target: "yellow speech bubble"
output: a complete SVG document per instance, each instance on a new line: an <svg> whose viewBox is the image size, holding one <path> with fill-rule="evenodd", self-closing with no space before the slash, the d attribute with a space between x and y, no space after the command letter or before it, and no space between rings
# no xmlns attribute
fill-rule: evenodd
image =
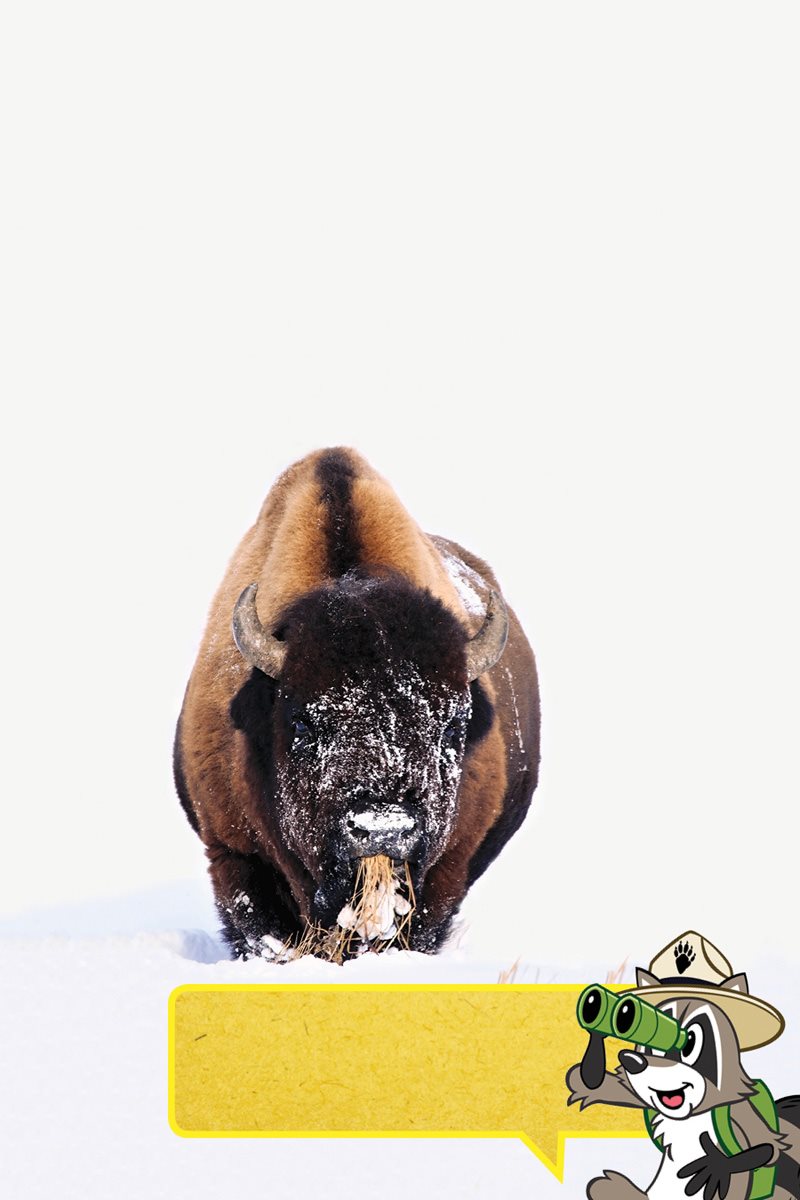
<svg viewBox="0 0 800 1200"><path fill-rule="evenodd" d="M616 1107L567 1108L566 1072L581 1056L587 1040L574 1015L581 986L506 984L285 985L188 985L174 989L169 1002L169 1117L172 1130L182 1136L263 1137L519 1137L561 1181L562 1177L566 1137L645 1137L640 1113ZM614 1066L619 1043L607 1038L609 1066Z"/></svg>

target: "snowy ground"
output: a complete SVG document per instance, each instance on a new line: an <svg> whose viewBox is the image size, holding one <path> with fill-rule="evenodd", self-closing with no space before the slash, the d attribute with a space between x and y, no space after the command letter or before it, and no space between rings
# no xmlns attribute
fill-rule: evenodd
<svg viewBox="0 0 800 1200"><path fill-rule="evenodd" d="M285 1141L178 1139L167 1126L167 997L174 986L186 982L399 981L494 982L508 962L493 962L463 929L457 948L435 959L406 953L367 957L340 968L306 959L286 967L229 961L217 938L207 885L196 881L110 901L30 914L0 922L0 951L4 968L1 1045L3 1096L0 1194L13 1200L178 1197L260 1200L265 1196L347 1198L380 1192L388 1200L408 1197L476 1197L494 1194L501 1179L506 1196L582 1197L587 1179L604 1166L615 1166L644 1181L652 1167L652 1150L646 1142L570 1142L564 1186L560 1185L521 1144L514 1141ZM766 962L750 968L751 987L786 1010L790 1029L776 1046L748 1057L751 1072L764 1075L777 1092L800 1091L800 1036L791 1011L800 981L799 969ZM524 962L516 977L523 982L579 981L603 972L603 964L587 964L585 971Z"/></svg>

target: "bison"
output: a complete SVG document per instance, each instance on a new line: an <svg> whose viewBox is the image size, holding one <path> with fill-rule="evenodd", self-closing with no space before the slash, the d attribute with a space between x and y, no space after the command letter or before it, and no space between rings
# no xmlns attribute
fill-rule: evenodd
<svg viewBox="0 0 800 1200"><path fill-rule="evenodd" d="M277 946L296 945L309 926L330 931L343 923L359 860L378 855L406 867L413 903L406 946L428 953L441 948L465 894L521 824L536 786L539 760L539 697L534 655L489 566L453 542L421 532L386 481L351 448L313 452L286 470L271 489L255 523L237 548L211 608L202 644L186 690L175 738L174 777L181 804L205 848L224 937L238 956L274 955ZM377 939L376 929L360 929L358 952Z"/></svg>

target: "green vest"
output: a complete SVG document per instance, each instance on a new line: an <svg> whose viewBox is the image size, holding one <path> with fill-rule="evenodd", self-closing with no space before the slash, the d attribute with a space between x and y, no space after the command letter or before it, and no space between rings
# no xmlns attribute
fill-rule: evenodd
<svg viewBox="0 0 800 1200"><path fill-rule="evenodd" d="M729 1104L711 1110L713 1127L720 1147L726 1155L732 1156L747 1148L739 1144L733 1129ZM760 1080L753 1080L754 1094L747 1099L770 1129L777 1132L779 1127L778 1117L775 1102L766 1084ZM758 1168L752 1172L752 1180L748 1200L765 1200L772 1196L775 1188L776 1165L769 1165ZM664 1148L662 1139L654 1133L653 1120L659 1115L656 1110L646 1109L644 1116L647 1132L653 1141L663 1153Z"/></svg>

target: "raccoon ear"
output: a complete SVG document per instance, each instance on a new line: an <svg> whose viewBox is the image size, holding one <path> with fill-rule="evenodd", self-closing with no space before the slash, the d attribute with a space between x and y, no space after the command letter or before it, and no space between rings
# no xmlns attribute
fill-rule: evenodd
<svg viewBox="0 0 800 1200"><path fill-rule="evenodd" d="M724 980L719 986L722 988L746 994L750 994L746 974L741 973L732 976Z"/></svg>
<svg viewBox="0 0 800 1200"><path fill-rule="evenodd" d="M644 969L636 967L636 983L639 988L659 985L661 981L656 977Z"/></svg>

